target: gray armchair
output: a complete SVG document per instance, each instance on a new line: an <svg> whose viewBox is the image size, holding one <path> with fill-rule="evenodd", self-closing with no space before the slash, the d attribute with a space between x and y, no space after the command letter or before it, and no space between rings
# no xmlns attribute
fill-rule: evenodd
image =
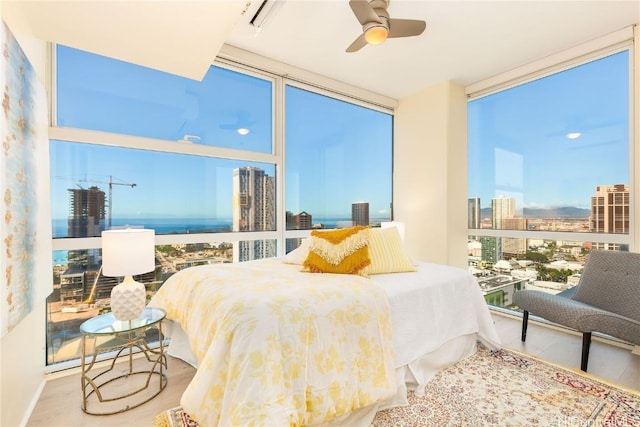
<svg viewBox="0 0 640 427"><path fill-rule="evenodd" d="M576 330L583 333L581 370L587 371L588 358L592 332L600 332L640 346L640 253L594 250L589 254L579 282L573 295L569 297L551 294L535 290L521 290L514 293L513 302L523 310L522 341L526 341L526 336L529 312L557 324Z"/></svg>

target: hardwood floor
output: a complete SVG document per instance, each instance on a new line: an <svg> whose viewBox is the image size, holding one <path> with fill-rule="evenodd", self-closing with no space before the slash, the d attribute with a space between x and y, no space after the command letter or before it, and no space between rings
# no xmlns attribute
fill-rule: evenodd
<svg viewBox="0 0 640 427"><path fill-rule="evenodd" d="M48 381L27 425L29 427L61 427L152 426L154 417L163 410L179 405L180 396L192 377L195 371L191 366L177 359L169 358L168 377L168 385L159 395L149 402L131 410L120 414L105 416L95 416L86 414L79 408L82 398L79 371L71 375L56 374ZM535 322L530 321L526 343L521 343L520 338L521 318L495 313L493 317L504 347L541 358L565 367L578 370L580 365L581 343L581 336L539 325ZM640 391L640 356L632 354L630 350L594 340L591 347L589 366L589 373L609 382Z"/></svg>

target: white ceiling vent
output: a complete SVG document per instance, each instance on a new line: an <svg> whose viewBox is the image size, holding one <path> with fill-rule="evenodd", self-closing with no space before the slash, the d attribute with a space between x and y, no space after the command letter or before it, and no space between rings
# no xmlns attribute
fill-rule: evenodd
<svg viewBox="0 0 640 427"><path fill-rule="evenodd" d="M258 7L254 15L251 19L249 23L256 29L256 33L260 33L272 17L276 15L282 4L282 1L274 0L263 0Z"/></svg>

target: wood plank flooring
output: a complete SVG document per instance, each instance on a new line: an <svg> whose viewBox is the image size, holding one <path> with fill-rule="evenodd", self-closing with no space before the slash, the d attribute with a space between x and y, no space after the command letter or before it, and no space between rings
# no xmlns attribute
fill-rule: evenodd
<svg viewBox="0 0 640 427"><path fill-rule="evenodd" d="M120 414L105 416L95 416L86 414L79 408L82 398L79 371L71 375L56 374L48 381L27 425L29 427L83 427L152 426L154 417L163 410L178 405L181 394L191 379L195 371L191 366L177 359L169 358L168 375L168 385L159 395L149 402L141 406ZM535 356L572 369L579 369L581 349L581 336L546 327L530 321L526 344L520 342L520 318L494 312L493 317L504 347ZM592 342L589 366L589 373L610 382L640 391L640 356L632 354L630 350L597 341Z"/></svg>

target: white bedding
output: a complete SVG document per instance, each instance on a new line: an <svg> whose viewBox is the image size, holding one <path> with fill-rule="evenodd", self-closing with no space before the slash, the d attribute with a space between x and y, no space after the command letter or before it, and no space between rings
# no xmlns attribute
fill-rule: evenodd
<svg viewBox="0 0 640 427"><path fill-rule="evenodd" d="M475 278L465 270L437 264L418 262L416 272L373 275L369 279L384 290L388 300L393 334L394 363L398 393L385 401L356 410L327 424L331 426L368 426L377 410L406 404L406 386L420 394L426 384L436 372L475 352L477 340L492 349L500 348L501 344L488 309ZM173 329L169 354L180 358L197 367L199 362L189 347L188 337L177 323Z"/></svg>
<svg viewBox="0 0 640 427"><path fill-rule="evenodd" d="M412 272L374 275L369 278L383 288L387 295L391 310L394 348L396 353L395 360L395 367L406 365L425 354L433 352L452 339L469 334L477 334L479 340L487 347L493 349L500 347L500 340L494 327L490 313L475 278L465 270L448 266L423 262L416 262L417 272Z"/></svg>

